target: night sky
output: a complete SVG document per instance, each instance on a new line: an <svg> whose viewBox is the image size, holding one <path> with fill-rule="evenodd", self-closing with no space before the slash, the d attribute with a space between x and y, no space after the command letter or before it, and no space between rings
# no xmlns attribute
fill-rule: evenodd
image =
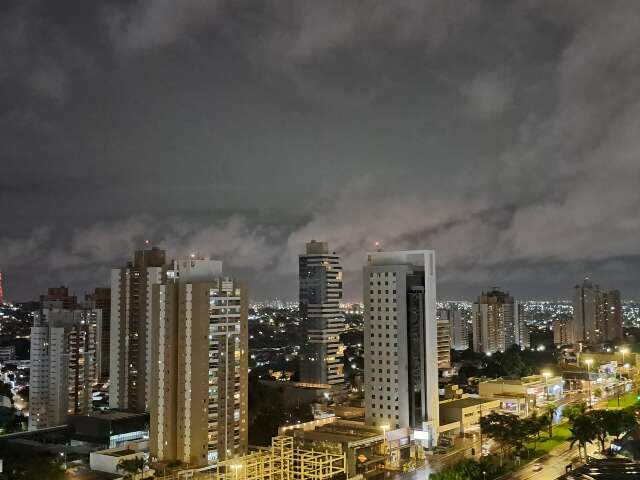
<svg viewBox="0 0 640 480"><path fill-rule="evenodd" d="M499 285L520 298L570 298L572 288L586 273L603 286L620 289L627 300L640 294L640 1L314 0L177 0L103 1L3 0L0 5L0 262L9 300L31 300L49 286L68 284L79 294L109 282L109 268L120 266L145 239L167 248L171 256L197 251L224 260L226 272L248 279L252 299L297 297L297 257L309 239L326 240L345 258L347 300L360 300L361 266L376 240L386 249L435 248L438 261L438 298L472 299L481 289Z"/></svg>

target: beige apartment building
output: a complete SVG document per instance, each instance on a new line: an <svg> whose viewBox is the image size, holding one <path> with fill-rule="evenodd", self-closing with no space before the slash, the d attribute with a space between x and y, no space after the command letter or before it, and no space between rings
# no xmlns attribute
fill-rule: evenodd
<svg viewBox="0 0 640 480"><path fill-rule="evenodd" d="M191 258L174 262L167 270L166 280L153 286L151 300L151 362L149 398L151 419L150 432L150 454L159 461L171 462L180 461L191 466L198 466L233 457L245 453L247 449L248 357L248 299L246 287L237 281L222 276L222 263L204 258Z"/></svg>

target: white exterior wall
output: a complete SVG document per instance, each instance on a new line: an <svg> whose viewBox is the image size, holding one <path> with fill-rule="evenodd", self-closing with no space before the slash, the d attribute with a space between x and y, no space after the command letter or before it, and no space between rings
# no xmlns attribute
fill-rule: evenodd
<svg viewBox="0 0 640 480"><path fill-rule="evenodd" d="M112 408L126 407L120 403L123 396L123 390L127 383L125 378L123 383L123 378L126 374L126 370L123 366L122 338L124 331L124 320L121 316L121 300L121 269L112 269L111 274L111 311L110 334L110 372L109 395L109 407Z"/></svg>
<svg viewBox="0 0 640 480"><path fill-rule="evenodd" d="M427 421L422 425L422 429L431 431L431 442L437 442L439 419L436 297L435 252L431 250L424 251L376 252L368 254L370 263L365 267L363 281L365 312L365 398L366 420L368 424L378 426L387 425L392 429L398 427L411 427L409 417L409 400L407 316L407 274L412 272L416 267L424 269L424 347L425 369L422 388L426 401L425 409Z"/></svg>

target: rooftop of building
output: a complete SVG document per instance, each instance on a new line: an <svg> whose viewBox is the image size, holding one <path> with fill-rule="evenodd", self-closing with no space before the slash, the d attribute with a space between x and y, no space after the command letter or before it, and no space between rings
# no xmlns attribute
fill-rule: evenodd
<svg viewBox="0 0 640 480"><path fill-rule="evenodd" d="M361 422L343 420L336 417L332 417L321 421L313 421L291 427L283 431L285 434L300 438L311 440L320 440L344 443L357 442L363 440L375 440L378 436L380 440L384 439L382 430L378 428L366 425Z"/></svg>
<svg viewBox="0 0 640 480"><path fill-rule="evenodd" d="M496 399L471 397L464 398L455 400L441 402L439 407L454 408L466 408L483 404L493 402L495 402Z"/></svg>
<svg viewBox="0 0 640 480"><path fill-rule="evenodd" d="M107 410L103 411L95 411L86 416L112 421L115 421L132 418L144 417L148 417L150 414L142 412L135 412L119 410Z"/></svg>
<svg viewBox="0 0 640 480"><path fill-rule="evenodd" d="M530 375L532 376L520 377L502 377L494 379L484 379L479 383L486 383L514 385L527 385L541 383L545 383L545 377L542 375ZM561 378L561 375L549 375L549 379L554 379Z"/></svg>
<svg viewBox="0 0 640 480"><path fill-rule="evenodd" d="M120 457L132 455L137 453L139 453L134 450L126 448L122 448L124 449L112 450L106 450L95 452L99 454L116 457Z"/></svg>

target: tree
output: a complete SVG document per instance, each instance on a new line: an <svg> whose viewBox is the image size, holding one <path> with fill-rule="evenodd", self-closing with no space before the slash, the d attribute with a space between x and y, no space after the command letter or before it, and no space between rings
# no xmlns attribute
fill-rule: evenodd
<svg viewBox="0 0 640 480"><path fill-rule="evenodd" d="M537 447L537 443L540 438L540 433L542 429L546 426L546 419L545 415L538 417L535 411L530 417L520 420L520 428L524 437L531 439L534 443L534 453Z"/></svg>
<svg viewBox="0 0 640 480"><path fill-rule="evenodd" d="M603 392L602 391L600 388L596 388L593 393L593 394L596 398L601 399L602 397Z"/></svg>
<svg viewBox="0 0 640 480"><path fill-rule="evenodd" d="M528 425L522 420L514 415L494 412L480 419L481 432L485 434L497 442L500 446L502 455L506 453L510 456L512 447L516 447L516 451L521 451L525 440L528 434Z"/></svg>
<svg viewBox="0 0 640 480"><path fill-rule="evenodd" d="M2 442L0 439L0 450L3 461L3 471L0 475L0 479L5 480L31 480L35 479L60 480L64 479L64 472L57 456L50 453L35 449L26 445L15 445L10 442Z"/></svg>
<svg viewBox="0 0 640 480"><path fill-rule="evenodd" d="M595 429L595 435L600 445L600 451L604 452L605 448L605 444L607 436L607 423L609 415L611 412L607 410L592 410L586 413L588 417L592 418Z"/></svg>
<svg viewBox="0 0 640 480"><path fill-rule="evenodd" d="M634 429L637 425L637 420L634 412L630 409L626 409L624 410L614 410L608 411L605 420L605 425L607 433L611 436L616 438L610 442L610 448L614 440L618 440L620 436Z"/></svg>
<svg viewBox="0 0 640 480"><path fill-rule="evenodd" d="M551 401L546 407L546 415L545 417L548 421L547 425L548 429L549 438L553 437L553 422L557 413L558 409L557 405Z"/></svg>
<svg viewBox="0 0 640 480"><path fill-rule="evenodd" d="M571 442L571 447L578 443L579 456L581 456L581 446L584 451L586 459L586 445L591 443L595 439L597 434L596 427L593 417L585 414L581 414L573 418L570 430L572 435L569 439Z"/></svg>
<svg viewBox="0 0 640 480"><path fill-rule="evenodd" d="M123 460L118 463L117 470L121 470L127 473L127 475L133 479L137 478L137 474L140 473L142 477L143 472L146 465L146 460L142 457L136 457L138 458L127 459Z"/></svg>
<svg viewBox="0 0 640 480"><path fill-rule="evenodd" d="M579 402L579 403L568 405L564 408L563 412L563 416L571 422L576 418L586 412L586 402Z"/></svg>
<svg viewBox="0 0 640 480"><path fill-rule="evenodd" d="M490 458L484 457L479 461L472 459L465 459L445 468L439 472L431 474L430 480L492 480L503 474L507 468L498 464Z"/></svg>

